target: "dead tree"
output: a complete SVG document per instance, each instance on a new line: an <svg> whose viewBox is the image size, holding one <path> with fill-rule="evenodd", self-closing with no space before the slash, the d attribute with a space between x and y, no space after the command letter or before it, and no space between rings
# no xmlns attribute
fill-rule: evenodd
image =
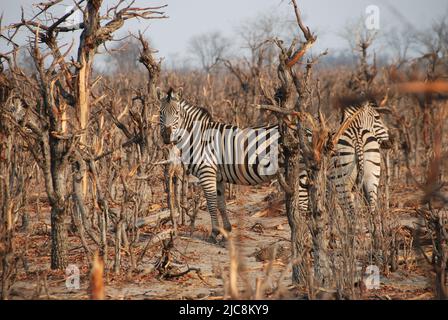
<svg viewBox="0 0 448 320"><path fill-rule="evenodd" d="M81 157L72 157L75 149L88 154L92 153L86 135L88 128L90 107L103 98L99 97L92 101L92 89L91 74L94 55L101 44L113 39L113 33L122 27L126 20L134 18L150 19L166 17L158 10L166 6L139 8L120 0L107 10L105 15L100 16L101 0L91 0L83 7L84 0L79 0L74 9L59 18L48 18L56 2L41 4L41 12L28 21L23 12L21 21L6 28L12 35L2 37L12 43L12 39L20 29L27 29L34 39L30 44L30 50L37 69L37 81L39 88L39 96L31 107L33 115L25 124L28 131L22 130L23 136L29 142L30 150L43 172L47 194L51 207L52 237L52 251L51 268L60 269L66 267L66 232L64 224L67 210L67 164L72 161L80 161ZM58 34L70 31L81 30L77 61L66 59L73 46L71 46L62 54L58 41ZM64 26L63 22L78 9L83 12L83 22L70 26ZM83 206L87 182L84 178L83 194L78 194L77 206ZM107 203L102 203L98 197L100 207L107 216ZM75 185L80 182L77 178L74 182L75 191L80 189ZM79 163L72 168L87 168ZM42 52L42 45L46 46L46 53ZM50 66L45 62L50 57ZM17 76L24 76L19 71ZM85 175L84 171L76 174Z"/></svg>
<svg viewBox="0 0 448 320"><path fill-rule="evenodd" d="M303 157L305 162L310 182L310 217L312 221L312 243L314 258L314 279L311 290L315 287L326 287L328 278L328 263L325 257L326 252L325 245L323 212L324 213L322 187L325 177L321 177L324 154L324 142L328 138L324 127L316 126L316 131L313 137L313 144L309 145L305 135L304 126L301 122L309 118L305 113L310 101L310 83L309 83L312 61L309 60L302 79L298 74L299 70L294 68L297 62L301 60L307 51L316 42L316 36L312 34L308 27L303 25L296 1L292 0L298 26L306 40L295 50L297 39L286 49L282 41L277 39L273 42L278 46L280 51L278 68L277 69L280 84L273 97L264 91L265 95L272 104L261 108L273 111L278 115L281 129L283 154L285 161L285 176L279 175L279 181L285 191L286 212L291 230L291 238L293 269L293 281L297 283L304 283L306 279L303 261L307 259L307 251L303 245L305 214L299 208L299 191L300 186L299 175L301 170L299 158ZM289 120L284 116L294 116Z"/></svg>
<svg viewBox="0 0 448 320"><path fill-rule="evenodd" d="M434 103L433 114L430 124L433 130L432 144L427 147L431 149L431 157L428 164L428 169L425 177L419 177L416 170L412 170L410 160L409 149L405 155L407 169L415 185L422 191L423 195L420 207L416 209L417 214L423 219L424 225L428 231L431 240L432 252L432 258L427 257L426 253L420 246L420 239L417 239L417 246L428 263L432 265L435 273L434 286L435 295L437 299L448 299L448 286L447 282L448 266L448 219L447 215L448 197L443 190L444 183L443 178L447 167L443 165L448 153L443 147L446 143L446 134L444 134L445 125L448 114L448 100L442 96L440 103ZM448 92L448 83L440 81L430 82L426 79L420 82L404 83L398 86L399 91L416 94L417 93L435 96L438 94ZM423 226L419 226L419 234L421 227ZM423 183L419 182L424 179Z"/></svg>
<svg viewBox="0 0 448 320"><path fill-rule="evenodd" d="M157 87L159 80L161 68L161 60L157 61L154 58L152 54L153 53L147 41L146 41L141 33L139 33L138 39L141 45L141 49L140 54L138 61L143 64L146 69L148 73L148 79L146 95L148 101L143 101L142 118L145 122L143 129L141 133L143 142L142 151L145 149L144 146L147 146L147 131L150 124L148 122L150 114L150 110L155 110L158 106ZM148 111L148 106L150 109Z"/></svg>
<svg viewBox="0 0 448 320"><path fill-rule="evenodd" d="M32 175L31 165L27 159L30 155L25 152L25 146L11 121L21 121L23 114L23 107L19 98L15 97L12 90L6 90L7 88L12 89L16 84L12 79L8 79L1 69L0 74L4 87L2 87L4 95L0 97L0 300L8 299L11 288L16 278L18 269L18 264L22 251L15 240L15 235L17 231L17 224L20 213L24 210L27 198L26 186L29 182Z"/></svg>

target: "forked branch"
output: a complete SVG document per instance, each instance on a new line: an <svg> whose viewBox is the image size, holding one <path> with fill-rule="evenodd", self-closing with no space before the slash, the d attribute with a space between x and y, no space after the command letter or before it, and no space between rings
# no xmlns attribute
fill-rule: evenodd
<svg viewBox="0 0 448 320"><path fill-rule="evenodd" d="M287 59L286 64L289 69L296 64L312 46L316 40L317 37L313 35L308 27L304 25L297 5L296 0L292 0L292 2L298 26L302 32L306 41L300 48L296 50L292 56Z"/></svg>

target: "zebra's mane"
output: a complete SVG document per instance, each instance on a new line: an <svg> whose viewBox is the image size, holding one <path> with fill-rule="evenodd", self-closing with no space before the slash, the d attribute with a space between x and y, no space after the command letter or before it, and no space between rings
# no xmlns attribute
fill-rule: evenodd
<svg viewBox="0 0 448 320"><path fill-rule="evenodd" d="M179 104L182 108L187 109L190 111L199 111L199 114L203 116L205 118L202 118L211 121L209 122L219 123L232 126L237 127L236 125L230 123L226 123L214 120L209 110L203 107L191 104L187 101L184 99L179 100ZM270 124L266 125L259 125L261 126L248 127L248 128L256 130L257 129L265 129L269 130L279 126L277 125L279 124ZM239 127L239 129L247 129L243 127Z"/></svg>
<svg viewBox="0 0 448 320"><path fill-rule="evenodd" d="M364 103L353 105L346 106L343 110L353 110L355 111L365 107L370 107L374 108L378 107L376 103L372 101L365 101Z"/></svg>
<svg viewBox="0 0 448 320"><path fill-rule="evenodd" d="M212 115L211 114L206 108L199 106L191 104L187 101L183 99L178 103L184 108L188 108L190 110L198 110L200 113L202 115L208 119L208 120L213 121Z"/></svg>
<svg viewBox="0 0 448 320"><path fill-rule="evenodd" d="M348 116L355 114L358 110L369 107L374 109L377 108L377 104L371 101L366 101L365 103L361 104L345 106L342 110L343 112L342 111L341 124L347 117Z"/></svg>

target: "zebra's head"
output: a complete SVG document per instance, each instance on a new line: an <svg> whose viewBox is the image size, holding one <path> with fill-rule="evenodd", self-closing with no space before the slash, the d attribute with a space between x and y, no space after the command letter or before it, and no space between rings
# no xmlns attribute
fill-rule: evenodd
<svg viewBox="0 0 448 320"><path fill-rule="evenodd" d="M162 94L158 88L157 92L160 103L160 130L163 141L165 144L176 143L176 133L179 128L181 119L180 115L181 109L180 103L181 99L181 91L175 93L174 89L170 88L166 94Z"/></svg>
<svg viewBox="0 0 448 320"><path fill-rule="evenodd" d="M359 116L363 119L363 126L371 129L375 136L378 141L383 148L390 148L392 143L391 137L389 134L389 130L382 118L380 113L390 113L390 109L376 107L370 103L365 104L360 106L354 107L349 107L344 109L343 121L358 111L362 112Z"/></svg>

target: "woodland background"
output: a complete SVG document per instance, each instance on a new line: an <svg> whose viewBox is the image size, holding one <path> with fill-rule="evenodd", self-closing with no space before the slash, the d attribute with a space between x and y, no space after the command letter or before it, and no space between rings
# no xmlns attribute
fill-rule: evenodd
<svg viewBox="0 0 448 320"><path fill-rule="evenodd" d="M0 53L0 295L1 299L172 298L214 299L231 298L366 299L447 299L448 226L446 177L447 163L448 28L446 19L438 19L429 30L379 35L354 25L345 36L350 46L347 55L325 52L310 54L308 50L319 37L304 25L295 1L287 4L297 19L284 24L274 13L241 24L232 42L217 32L191 38L189 50L196 61L194 65L168 66L155 57L146 31L113 42L114 33L129 19L164 19L166 6L142 8L121 0L105 11L100 0L78 1L84 17L81 23L69 26L62 24L71 14L56 17L49 14L58 1L36 4L37 15L18 17L15 25L1 25L1 41L9 44L10 51ZM273 123L295 123L298 119L313 129L318 140L307 147L300 131L287 133L307 152L310 176L314 184L311 213L300 213L293 207L298 145L286 139L285 146L291 150L291 171L285 178L258 187L228 186L227 202L235 231L224 247L206 243L210 221L199 185L168 159L169 151L159 137L157 88L182 88L185 99L208 109L214 119L244 127ZM329 132L339 130L340 106L361 101L361 93L369 92L368 98L391 110L383 115L394 139L393 147L385 152L378 214L372 216L360 203L355 222L336 209L335 199L323 197L328 156L322 142ZM366 290L366 268L370 265L378 266L381 276L380 289ZM66 288L68 265L75 265L79 270L81 289ZM78 47L59 41L60 33L82 30ZM108 49L106 63L109 70L99 70L94 63L95 56L105 43ZM17 29L28 34L27 43L15 43ZM347 232L356 232L356 249L347 245ZM389 52L377 52L371 48L378 41L385 43ZM235 41L245 50L230 50ZM292 111L301 112L299 119Z"/></svg>

